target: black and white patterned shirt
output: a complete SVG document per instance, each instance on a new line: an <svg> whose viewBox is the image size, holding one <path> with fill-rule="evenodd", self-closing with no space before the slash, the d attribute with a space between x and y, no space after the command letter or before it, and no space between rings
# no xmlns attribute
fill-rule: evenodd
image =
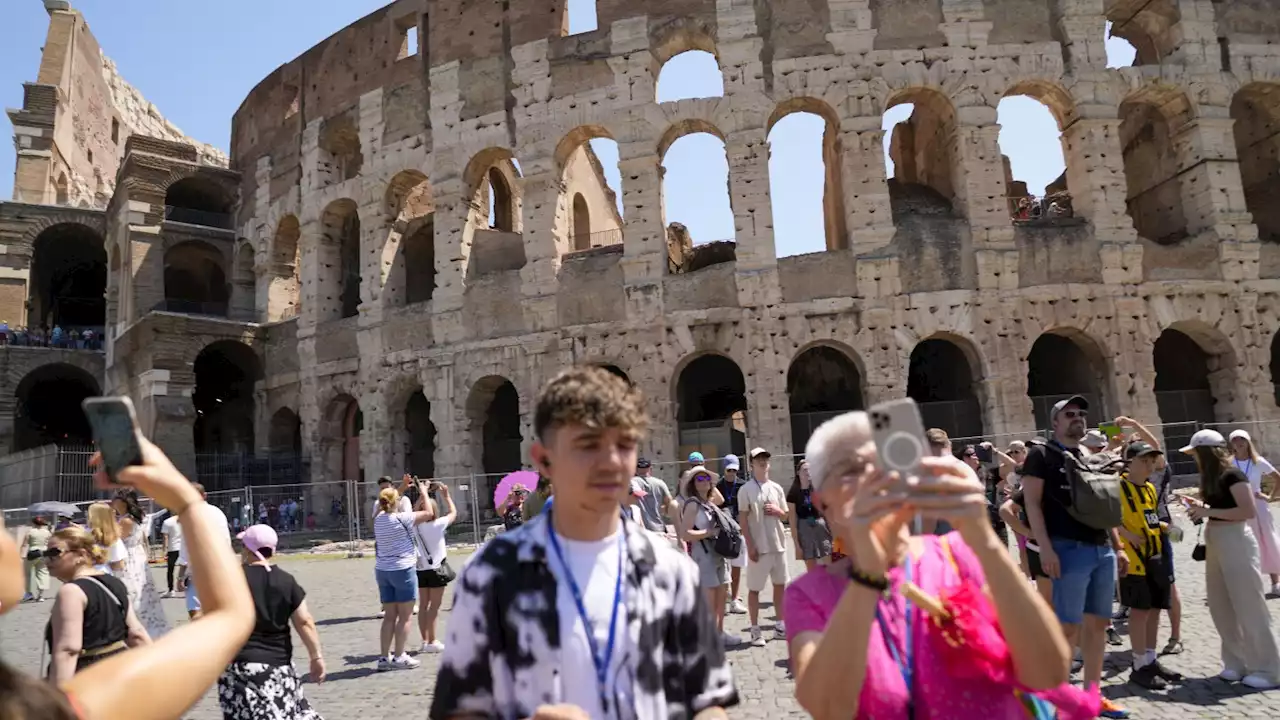
<svg viewBox="0 0 1280 720"><path fill-rule="evenodd" d="M468 714L514 720L530 717L538 706L561 703L561 633L557 602L559 584L548 553L548 514L542 513L524 525L489 542L464 566L454 585L455 593L429 717L439 719ZM626 560L623 572L623 602L626 609L625 644L630 648L622 675L633 685L617 694L628 699L607 709L610 718L647 720L691 718L706 708L736 706L738 697L719 633L698 582L697 566L663 539L625 516L621 527L626 539Z"/></svg>

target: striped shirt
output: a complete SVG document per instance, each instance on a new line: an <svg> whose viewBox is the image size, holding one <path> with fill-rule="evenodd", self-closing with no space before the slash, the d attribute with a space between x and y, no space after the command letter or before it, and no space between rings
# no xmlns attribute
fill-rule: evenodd
<svg viewBox="0 0 1280 720"><path fill-rule="evenodd" d="M374 529L376 548L375 570L392 571L414 568L417 563L416 550L412 535L415 513L409 512L398 512L391 514L381 513L374 518Z"/></svg>

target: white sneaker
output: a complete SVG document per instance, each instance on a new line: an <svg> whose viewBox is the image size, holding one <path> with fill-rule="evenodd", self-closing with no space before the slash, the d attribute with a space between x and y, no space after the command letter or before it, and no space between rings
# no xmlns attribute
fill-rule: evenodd
<svg viewBox="0 0 1280 720"><path fill-rule="evenodd" d="M1218 678L1228 682L1236 682L1242 680L1242 674L1238 671L1229 668L1225 668L1218 674Z"/></svg>
<svg viewBox="0 0 1280 720"><path fill-rule="evenodd" d="M1266 677L1258 674L1251 674L1244 677L1241 681L1242 684L1251 688L1261 690L1269 690L1277 687L1277 683L1272 681Z"/></svg>
<svg viewBox="0 0 1280 720"><path fill-rule="evenodd" d="M1265 595L1269 598L1273 598L1280 597L1280 583L1274 583L1271 587L1269 592Z"/></svg>
<svg viewBox="0 0 1280 720"><path fill-rule="evenodd" d="M725 631L721 633L722 637L722 642L725 647L735 646L741 643L741 637Z"/></svg>
<svg viewBox="0 0 1280 720"><path fill-rule="evenodd" d="M761 647L765 646L766 642L763 637L761 629L757 626L750 627L750 645L757 647Z"/></svg>
<svg viewBox="0 0 1280 720"><path fill-rule="evenodd" d="M408 669L412 669L420 667L421 663L406 653L390 660L390 669L397 670Z"/></svg>
<svg viewBox="0 0 1280 720"><path fill-rule="evenodd" d="M384 610L380 610L377 614L377 619L381 619L385 617L385 612Z"/></svg>
<svg viewBox="0 0 1280 720"><path fill-rule="evenodd" d="M786 635L784 623L782 621L778 621L775 626L774 635L774 639L786 641Z"/></svg>
<svg viewBox="0 0 1280 720"><path fill-rule="evenodd" d="M386 657L380 657L377 662L377 671L380 672L388 671L392 669L391 660Z"/></svg>
<svg viewBox="0 0 1280 720"><path fill-rule="evenodd" d="M441 653L444 649L444 644L438 640L428 642L424 642L421 647L420 653L426 654Z"/></svg>
<svg viewBox="0 0 1280 720"><path fill-rule="evenodd" d="M413 614L416 615L419 613L419 604L415 602L413 609Z"/></svg>
<svg viewBox="0 0 1280 720"><path fill-rule="evenodd" d="M744 614L747 612L747 608L740 599L734 598L729 605L729 612L733 614Z"/></svg>

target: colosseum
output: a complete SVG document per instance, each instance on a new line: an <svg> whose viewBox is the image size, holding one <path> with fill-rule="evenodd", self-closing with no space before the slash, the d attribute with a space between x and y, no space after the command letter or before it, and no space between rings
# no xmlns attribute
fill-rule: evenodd
<svg viewBox="0 0 1280 720"><path fill-rule="evenodd" d="M1101 414L1161 423L1170 440L1206 423L1240 423L1280 450L1280 391L1280 2L1262 0L596 0L596 30L569 35L564 0L398 0L343 29L261 80L233 116L229 158L187 139L114 72L79 14L63 0L45 0L52 19L38 74L12 118L18 155L14 202L0 204L0 313L11 325L104 328L101 347L6 347L1 432L14 453L86 438L74 405L87 393L131 395L147 432L193 473L206 455L298 456L304 480L320 484L407 471L457 480L520 468L531 440L532 400L544 380L570 363L603 364L645 390L656 425L643 454L670 463L696 448L714 456L760 444L782 454L800 450L813 425L833 413L908 394L922 404L927 422L964 437L1011 438L1045 427L1048 405L1066 393L1087 394ZM825 252L778 258L769 189L769 129L795 111L823 119ZM668 147L688 133L710 133L723 142L735 232L731 242L698 242L665 216L663 163ZM1025 193L998 147L997 103L1018 94L1043 102L1058 122L1067 171L1053 186L1071 211L1016 219L1009 202ZM712 53L723 76L724 97L657 102L656 81L666 62L687 50ZM625 221L589 141L616 141ZM1106 24L1137 49L1132 67L1107 68ZM890 137L896 175L885 172L883 114L908 102L914 109Z"/></svg>

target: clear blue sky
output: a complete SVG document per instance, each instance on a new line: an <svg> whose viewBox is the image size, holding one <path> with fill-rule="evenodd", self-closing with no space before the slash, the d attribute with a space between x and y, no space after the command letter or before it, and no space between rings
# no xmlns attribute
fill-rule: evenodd
<svg viewBox="0 0 1280 720"><path fill-rule="evenodd" d="M118 65L122 75L189 136L228 150L231 117L251 88L263 77L344 26L388 3L384 0L223 0L217 3L145 0L73 0L73 5L84 14L103 49ZM777 124L770 135L770 180L778 254L782 257L825 249L821 210L823 179L821 153L822 121L811 114L793 114ZM727 190L727 164L721 142L708 134L693 134L677 141L665 157L667 221L687 224L696 242L733 238L734 231ZM1027 181L1032 193L1038 193L1062 172L1063 162L1056 124L1046 108L1027 98L1008 98L1000 104L1001 148L1010 156L1015 177ZM21 107L23 82L34 81L49 20L40 0L4 0L4 19L0 26L0 106ZM658 87L659 100L722 95L723 87L713 57L693 51L676 57L663 71ZM11 198L14 162L12 142L0 141L0 198ZM571 33L595 28L591 0L569 0ZM616 143L592 141L613 189L619 190ZM1107 42L1111 66L1130 65L1133 49L1119 39ZM886 129L910 116L910 106L898 106L885 115Z"/></svg>

